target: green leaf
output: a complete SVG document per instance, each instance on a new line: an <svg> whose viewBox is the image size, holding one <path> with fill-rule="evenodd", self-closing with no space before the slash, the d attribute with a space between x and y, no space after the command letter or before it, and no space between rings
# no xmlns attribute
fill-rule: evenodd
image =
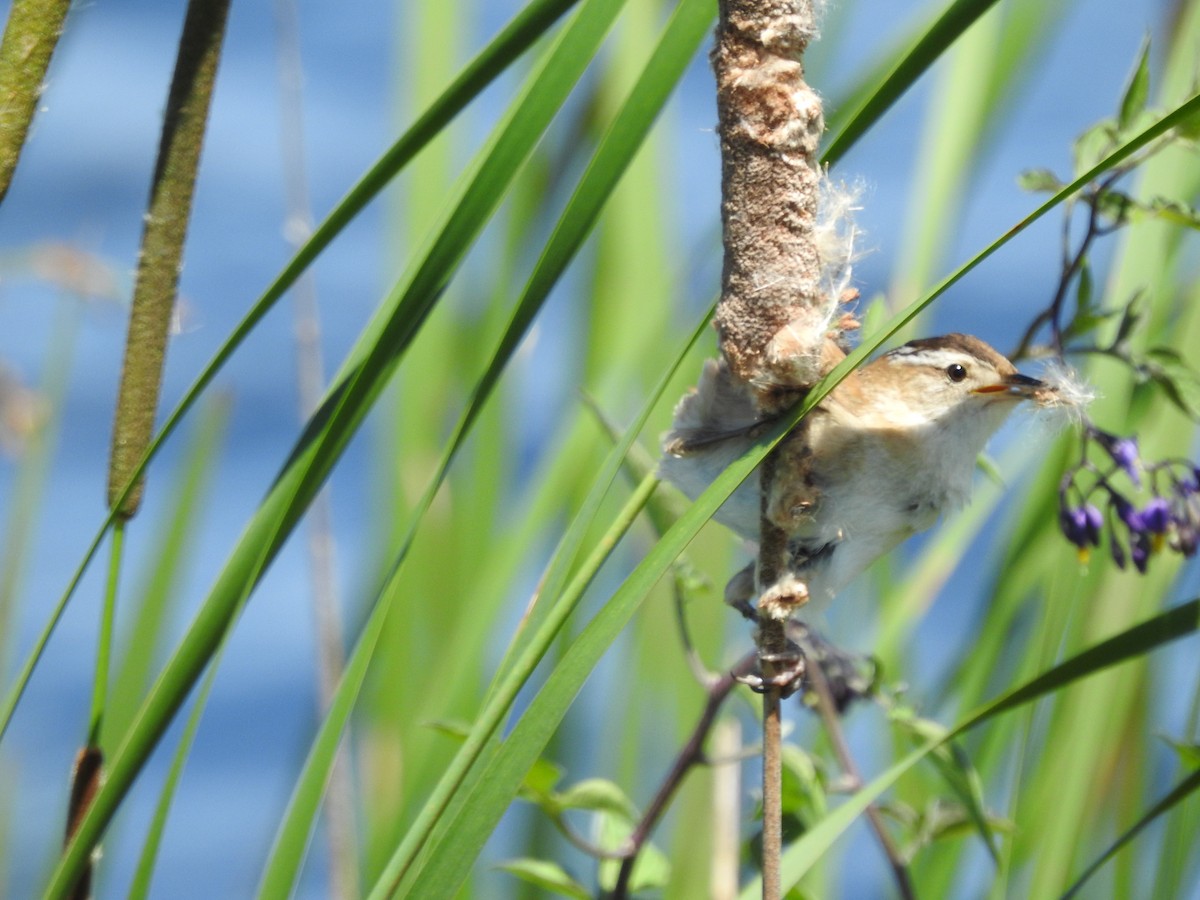
<svg viewBox="0 0 1200 900"><path fill-rule="evenodd" d="M670 884L672 866L668 857L652 843L648 842L641 847L630 874L628 887L631 894L646 891L660 891ZM615 850L626 845L632 833L633 823L602 813L599 828L601 846L609 850ZM614 891L623 861L616 859L602 859L598 868L598 880L600 888L606 893Z"/></svg>
<svg viewBox="0 0 1200 900"><path fill-rule="evenodd" d="M635 822L638 817L638 811L630 799L618 785L607 779L594 778L581 781L554 795L555 800L560 809L581 809L608 813L627 822Z"/></svg>
<svg viewBox="0 0 1200 900"><path fill-rule="evenodd" d="M827 808L826 775L819 759L793 744L785 743L782 748L783 782L783 803L785 812L792 812L805 821L811 820L814 812L822 816Z"/></svg>
<svg viewBox="0 0 1200 900"><path fill-rule="evenodd" d="M521 880L557 895L584 900L589 900L593 894L556 863L545 860L522 858L507 861L499 864L498 868L513 875Z"/></svg>
<svg viewBox="0 0 1200 900"><path fill-rule="evenodd" d="M1143 207L1128 194L1114 189L1107 189L1097 195L1094 202L1096 208L1099 213L1109 219L1111 224L1119 226L1127 224Z"/></svg>
<svg viewBox="0 0 1200 900"><path fill-rule="evenodd" d="M1090 262L1085 258L1080 266L1076 289L1076 302L1074 314L1063 330L1063 338L1065 342L1086 336L1122 312L1118 309L1100 309L1097 304Z"/></svg>
<svg viewBox="0 0 1200 900"><path fill-rule="evenodd" d="M1094 167L1098 161L1108 154L1117 142L1116 124L1112 119L1105 119L1085 130L1076 140L1073 145L1074 174L1078 175Z"/></svg>
<svg viewBox="0 0 1200 900"><path fill-rule="evenodd" d="M1076 291L1076 318L1078 319L1081 315L1095 318L1095 297L1093 289L1093 281L1090 263L1086 257L1080 262Z"/></svg>
<svg viewBox="0 0 1200 900"><path fill-rule="evenodd" d="M1148 362L1145 370L1149 377L1160 387L1171 402L1182 412L1194 420L1200 421L1200 375L1188 365L1181 355L1169 347L1155 347L1147 352Z"/></svg>
<svg viewBox="0 0 1200 900"><path fill-rule="evenodd" d="M1124 133L1133 127L1144 110L1148 99L1150 82L1149 69L1149 61L1150 41L1148 35L1142 41L1137 61L1131 74L1122 97L1117 122L1118 132Z"/></svg>
<svg viewBox="0 0 1200 900"><path fill-rule="evenodd" d="M1178 742L1162 736L1159 737L1170 746L1175 753L1179 761L1184 765L1190 767L1200 767L1200 744Z"/></svg>
<svg viewBox="0 0 1200 900"><path fill-rule="evenodd" d="M1018 177L1018 185L1022 190L1033 193L1040 192L1054 193L1061 189L1063 185L1059 178L1049 169L1039 168L1023 171Z"/></svg>
<svg viewBox="0 0 1200 900"><path fill-rule="evenodd" d="M525 778L522 787L538 800L539 805L543 799L548 800L552 799L554 788L563 777L564 771L562 767L544 758L539 758L531 768Z"/></svg>
<svg viewBox="0 0 1200 900"><path fill-rule="evenodd" d="M1195 230L1200 230L1200 211L1189 205L1177 200L1160 197L1156 197L1143 207L1147 215L1165 222Z"/></svg>
<svg viewBox="0 0 1200 900"><path fill-rule="evenodd" d="M470 729L470 723L459 720L438 719L425 723L426 727L438 733L451 738L460 743L464 740Z"/></svg>
<svg viewBox="0 0 1200 900"><path fill-rule="evenodd" d="M1177 125L1175 130L1177 135L1183 140L1194 143L1200 139L1200 112L1182 121Z"/></svg>
<svg viewBox="0 0 1200 900"><path fill-rule="evenodd" d="M999 858L986 807L981 778L967 755L957 744L945 741L947 729L939 723L916 717L905 717L895 721L915 736L925 741L933 741L939 744L930 754L930 760L944 780L957 797L970 822L983 841L993 861L999 863Z"/></svg>

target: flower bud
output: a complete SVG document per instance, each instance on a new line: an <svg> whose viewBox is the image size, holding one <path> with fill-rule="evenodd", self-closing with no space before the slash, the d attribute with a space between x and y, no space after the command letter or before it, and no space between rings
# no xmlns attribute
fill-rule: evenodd
<svg viewBox="0 0 1200 900"><path fill-rule="evenodd" d="M1112 496L1114 505L1118 516L1126 525L1132 533L1141 533L1147 528L1141 515L1132 504L1123 496L1114 492Z"/></svg>
<svg viewBox="0 0 1200 900"><path fill-rule="evenodd" d="M1150 546L1149 541L1145 534L1139 532L1133 540L1131 544L1131 557L1133 562L1139 573L1145 574L1150 554Z"/></svg>
<svg viewBox="0 0 1200 900"><path fill-rule="evenodd" d="M1135 485L1140 486L1140 463L1136 438L1119 438L1112 442L1107 448L1112 458L1128 475Z"/></svg>
<svg viewBox="0 0 1200 900"><path fill-rule="evenodd" d="M1072 508L1064 506L1060 510L1060 527L1063 533L1070 542L1081 548L1087 547L1091 542L1088 526L1088 516L1083 508Z"/></svg>
<svg viewBox="0 0 1200 900"><path fill-rule="evenodd" d="M1163 498L1158 496L1151 498L1140 514L1140 518L1146 530L1154 534L1164 534L1168 529L1171 519L1169 503Z"/></svg>
<svg viewBox="0 0 1200 900"><path fill-rule="evenodd" d="M1082 509L1086 533L1088 538L1093 545L1099 546L1101 542L1101 532L1104 520L1101 512L1095 505L1088 503Z"/></svg>

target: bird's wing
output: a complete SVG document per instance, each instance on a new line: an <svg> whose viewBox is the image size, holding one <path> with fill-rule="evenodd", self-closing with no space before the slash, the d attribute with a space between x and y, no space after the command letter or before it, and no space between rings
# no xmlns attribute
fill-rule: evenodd
<svg viewBox="0 0 1200 900"><path fill-rule="evenodd" d="M673 427L664 439L664 451L670 456L684 456L728 439L745 436L772 420L760 414L750 388L732 375L724 361L708 360L705 365L697 386L682 398L675 408Z"/></svg>

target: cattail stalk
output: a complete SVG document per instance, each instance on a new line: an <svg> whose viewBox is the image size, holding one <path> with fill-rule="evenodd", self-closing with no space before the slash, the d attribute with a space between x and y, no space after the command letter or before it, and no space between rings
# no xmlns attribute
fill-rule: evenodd
<svg viewBox="0 0 1200 900"><path fill-rule="evenodd" d="M718 124L722 161L722 212L724 255L722 294L715 319L723 352L734 375L755 386L808 386L820 378L824 335L839 299L822 291L822 262L815 233L822 175L817 152L824 124L821 100L804 81L801 55L817 29L812 0L722 0L713 62L717 85Z"/></svg>
<svg viewBox="0 0 1200 900"><path fill-rule="evenodd" d="M0 45L0 202L6 196L46 81L46 75L52 55L62 31L71 0L14 0Z"/></svg>
<svg viewBox="0 0 1200 900"><path fill-rule="evenodd" d="M146 213L116 414L108 480L108 506L119 505L122 518L135 516L145 487L142 481L122 500L121 496L148 449L157 410L168 334L176 297L184 245L205 129L230 0L190 0L168 99L148 209Z"/></svg>
<svg viewBox="0 0 1200 900"><path fill-rule="evenodd" d="M721 349L734 376L754 388L759 406L766 409L780 388L804 388L815 382L827 367L826 334L840 298L823 290L822 261L816 230L822 177L817 151L824 126L821 99L805 84L801 55L816 31L813 0L721 0L713 62L717 84L718 126L722 159L722 214L724 253L722 292L715 318ZM788 643L784 632L790 599L802 604L807 596L783 597L775 582L787 572L787 536L763 514L757 583L772 594L771 610L760 600L758 647L763 680L763 822L762 879L764 900L781 898L782 810L782 703ZM762 475L764 512L774 478L775 458L765 460Z"/></svg>

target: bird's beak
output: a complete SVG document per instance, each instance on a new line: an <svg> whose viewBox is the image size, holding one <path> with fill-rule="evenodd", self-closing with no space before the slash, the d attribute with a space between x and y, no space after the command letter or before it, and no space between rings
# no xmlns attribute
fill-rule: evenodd
<svg viewBox="0 0 1200 900"><path fill-rule="evenodd" d="M1028 399L1034 397L1037 392L1049 389L1048 385L1043 381L1019 373L1003 376L998 383L987 385L974 389L973 393L982 394L1004 393L1018 399Z"/></svg>

